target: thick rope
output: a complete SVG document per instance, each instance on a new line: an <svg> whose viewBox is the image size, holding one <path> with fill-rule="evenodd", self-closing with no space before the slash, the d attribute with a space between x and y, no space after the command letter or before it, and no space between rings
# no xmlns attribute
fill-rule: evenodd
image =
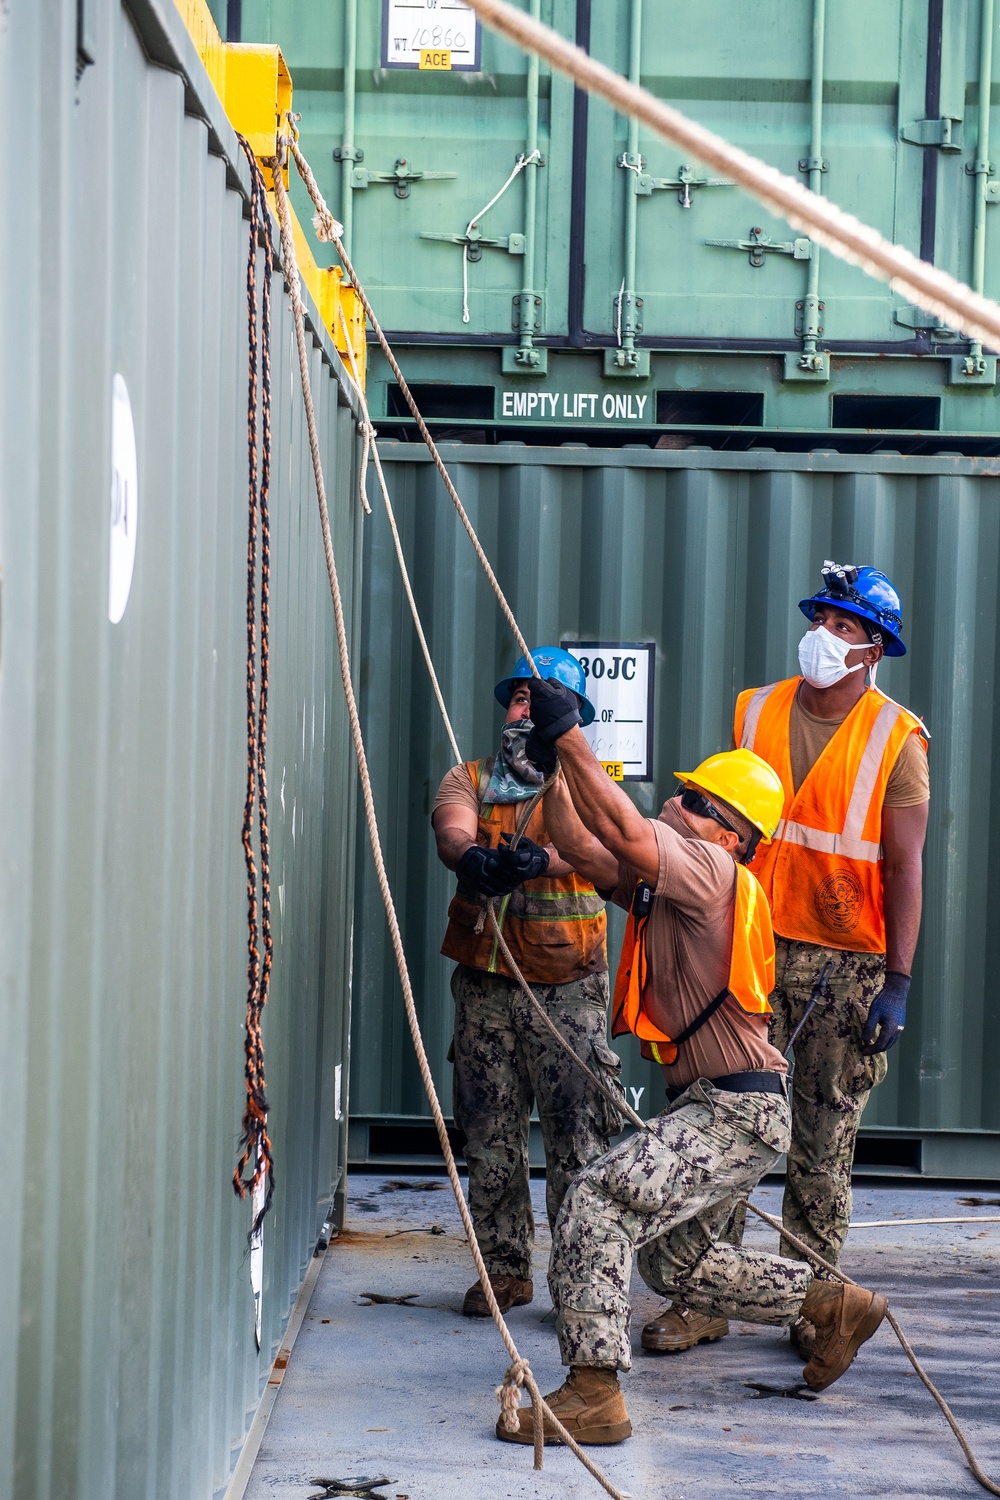
<svg viewBox="0 0 1000 1500"><path fill-rule="evenodd" d="M248 924L248 980L246 1010L245 1061L246 1098L240 1140L242 1150L233 1177L234 1190L241 1198L257 1189L266 1176L267 1189L264 1201L252 1224L251 1237L258 1232L273 1199L275 1181L272 1145L267 1130L268 1112L261 1017L267 999L273 958L266 775L266 749L269 676L269 592L270 558L269 499L271 440L270 366L270 299L273 256L267 198L262 175L247 139L237 137L252 169L247 273L248 359L248 485L246 717L247 721L247 772L242 834L246 871ZM256 641L257 534L260 530L260 669L258 685ZM257 255L260 235L263 234L265 261L261 292L260 345L258 349ZM258 913L258 876L253 845L255 808L260 856L260 907ZM261 373L259 487L258 482L258 353Z"/></svg>
<svg viewBox="0 0 1000 1500"><path fill-rule="evenodd" d="M471 7L488 26L544 59L586 91L604 97L619 113L636 118L710 167L719 170L780 217L841 258L937 315L946 325L1000 349L1000 305L884 237L830 201L686 117L638 85L633 84L506 0L470 0Z"/></svg>
<svg viewBox="0 0 1000 1500"><path fill-rule="evenodd" d="M942 1217L907 1219L900 1219L888 1221L850 1221L849 1229L863 1229L875 1227L895 1227L899 1225L909 1226L916 1225L991 1223L1000 1222L1000 1216L964 1216L960 1217Z"/></svg>
<svg viewBox="0 0 1000 1500"><path fill-rule="evenodd" d="M404 994L408 1018L423 1081L426 1088L449 1176L492 1314L512 1360L499 1392L504 1426L512 1422L512 1392L523 1384L528 1387L534 1408L535 1468L542 1468L542 1428L538 1411L542 1410L565 1442L609 1494L619 1495L610 1483L553 1415L541 1396L527 1362L517 1355L513 1342L493 1296L462 1190L443 1116L424 1048L390 888L383 859L352 684L318 446L314 448L314 466L340 645L341 667L369 822L369 832ZM328 230L417 421L424 439L443 477L513 629L534 670L534 664L352 265L343 253L335 224L293 139L287 143L317 207L316 230L328 222L334 229ZM560 1046L574 1060L600 1092L608 1098L638 1129L650 1128L622 1097L612 1094L559 1033L521 973L500 931L492 901L486 908L498 942L515 978ZM1000 1496L1000 1488L983 1472L952 1411L921 1365L891 1310L885 1315L921 1381L937 1402L961 1447L976 1481L994 1495ZM746 1206L813 1262L846 1284L857 1285L779 1222L748 1200ZM312 445L314 429L297 274L294 276L293 307L300 347L300 364ZM275 186L286 256L295 268L290 222L282 183L280 194ZM273 172L277 186L281 179L280 169ZM410 604L417 624L416 604ZM470 0L477 10L481 0Z"/></svg>
<svg viewBox="0 0 1000 1500"><path fill-rule="evenodd" d="M614 1500L626 1499L594 1463L548 1407L527 1362L520 1355L499 1308L477 1240L471 1215L463 1192L440 1103L423 1042L399 924L384 859L351 670L347 635L333 545L311 388L301 292L296 263L289 208L282 177L286 141L281 138L281 155L266 162L273 170L275 204L281 232L284 275L293 310L299 365L327 569L334 609L341 675L349 716L370 841L420 1074L427 1094L450 1181L486 1301L509 1356L515 1382L528 1387L534 1414L534 1468L543 1467L545 1427L549 1425Z"/></svg>
<svg viewBox="0 0 1000 1500"><path fill-rule="evenodd" d="M362 385L343 307L338 302L338 309L349 357L352 379L362 412L364 430L368 436L363 453L371 451L390 528L405 593L432 687L451 747L457 764L462 758L418 612L377 445L377 432L371 422L369 410ZM365 475L362 466L361 487L364 495Z"/></svg>
<svg viewBox="0 0 1000 1500"><path fill-rule="evenodd" d="M967 1440L948 1403L927 1374L902 1330L892 1310L887 1308L886 1316L914 1370L939 1407L952 1430L974 1476L984 1489L996 1496L1000 1496L1000 1487L989 1478L979 1464ZM846 1285L857 1286L856 1282L828 1262L778 1220L748 1201L747 1207L779 1233L785 1241L791 1244L810 1260Z"/></svg>
<svg viewBox="0 0 1000 1500"><path fill-rule="evenodd" d="M291 136L289 146L301 178L305 184L317 211L313 221L319 240L333 244L356 292L413 416L419 430L494 592L506 621L535 676L539 676L525 639L432 437L427 427L367 296L358 278L337 231L338 227L323 198L311 169L296 144L294 116L288 115Z"/></svg>

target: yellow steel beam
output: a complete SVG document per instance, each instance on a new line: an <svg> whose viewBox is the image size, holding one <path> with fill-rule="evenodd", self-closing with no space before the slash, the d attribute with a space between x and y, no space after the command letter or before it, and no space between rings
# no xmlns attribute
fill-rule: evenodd
<svg viewBox="0 0 1000 1500"><path fill-rule="evenodd" d="M260 163L270 190L271 174L263 159L275 156L278 130L292 106L292 79L278 45L226 44L221 38L206 0L174 0L218 96L234 129L246 137ZM341 267L320 268L304 231L293 211L293 230L299 272L336 347L343 354L348 353L337 305L342 304L361 379L365 380L367 347L363 308L351 284L345 284Z"/></svg>

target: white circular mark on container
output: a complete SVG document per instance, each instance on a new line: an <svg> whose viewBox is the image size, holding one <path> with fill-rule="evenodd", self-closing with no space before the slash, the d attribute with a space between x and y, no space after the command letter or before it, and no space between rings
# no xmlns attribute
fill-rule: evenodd
<svg viewBox="0 0 1000 1500"><path fill-rule="evenodd" d="M110 516L109 621L116 624L122 619L129 599L135 561L138 509L137 454L132 412L127 386L121 374L116 373L113 380L112 419Z"/></svg>

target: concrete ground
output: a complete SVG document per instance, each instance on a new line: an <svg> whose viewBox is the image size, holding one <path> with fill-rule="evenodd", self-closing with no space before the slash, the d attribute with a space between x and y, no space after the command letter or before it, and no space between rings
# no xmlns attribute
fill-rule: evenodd
<svg viewBox="0 0 1000 1500"><path fill-rule="evenodd" d="M351 1176L347 1232L330 1247L247 1489L247 1500L299 1500L328 1492L314 1483L363 1476L387 1481L373 1493L387 1500L574 1500L603 1493L568 1451L547 1448L544 1472L533 1472L531 1449L499 1443L493 1433L506 1357L493 1325L460 1316L462 1295L475 1276L446 1178L364 1175ZM635 1436L620 1447L589 1450L621 1491L668 1500L713 1500L733 1494L758 1497L935 1497L983 1495L943 1419L885 1323L842 1380L815 1401L758 1396L744 1382L793 1387L802 1372L783 1331L735 1323L728 1338L678 1356L643 1356L638 1332L661 1304L636 1277L633 1284L634 1369L622 1379ZM1000 1223L854 1230L843 1267L860 1282L885 1291L911 1341L955 1413L987 1473L1000 1480ZM1000 1213L996 1188L867 1187L863 1180L855 1189L856 1221ZM532 1181L536 1215L535 1302L509 1314L511 1331L546 1392L563 1380L544 1275L549 1244L540 1181ZM766 1182L754 1196L761 1207L779 1215L782 1186ZM773 1231L750 1216L747 1240L775 1249ZM366 1292L391 1297L416 1294L409 1305L366 1303ZM968 1195L993 1199L985 1207L961 1204Z"/></svg>

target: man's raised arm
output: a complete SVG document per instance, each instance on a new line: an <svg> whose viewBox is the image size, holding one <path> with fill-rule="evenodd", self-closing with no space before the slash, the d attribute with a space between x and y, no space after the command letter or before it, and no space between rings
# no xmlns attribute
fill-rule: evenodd
<svg viewBox="0 0 1000 1500"><path fill-rule="evenodd" d="M649 821L641 815L624 792L612 781L590 748L579 726L580 717L575 694L558 682L533 679L529 683L532 699L532 720L535 727L528 743L528 753L534 758L532 740L537 740L541 758L545 759L545 751L557 749L567 786L579 819L614 859L629 866L653 885L659 876L659 851L655 835Z"/></svg>

